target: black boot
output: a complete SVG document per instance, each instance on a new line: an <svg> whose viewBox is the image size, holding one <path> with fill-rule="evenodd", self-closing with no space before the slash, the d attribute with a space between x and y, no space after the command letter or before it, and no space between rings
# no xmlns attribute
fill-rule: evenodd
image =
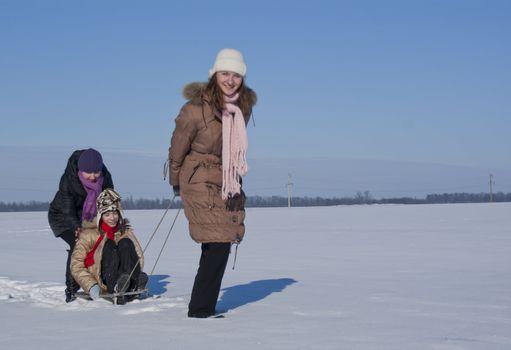
<svg viewBox="0 0 511 350"><path fill-rule="evenodd" d="M75 281L71 273L70 265L70 261L72 252L72 249L68 249L70 250L67 250L68 254L68 258L66 268L66 291L65 289L66 303L73 302L76 298L75 293L80 289L80 285Z"/></svg>
<svg viewBox="0 0 511 350"><path fill-rule="evenodd" d="M129 274L127 273L122 273L119 277L116 284L114 288L115 293L125 293L128 289L130 285L130 281ZM124 305L126 302L126 296L122 295L117 297L117 304L120 305Z"/></svg>
<svg viewBox="0 0 511 350"><path fill-rule="evenodd" d="M189 310L188 315L188 317L191 318L208 318L214 316L215 316L215 312L190 312Z"/></svg>
<svg viewBox="0 0 511 350"><path fill-rule="evenodd" d="M66 300L65 298L66 303L74 302L73 301L77 298L75 294L76 292L66 287L65 292Z"/></svg>
<svg viewBox="0 0 511 350"><path fill-rule="evenodd" d="M140 272L139 276L138 277L136 286L135 290L144 290L146 287L148 280L148 275L144 272Z"/></svg>
<svg viewBox="0 0 511 350"><path fill-rule="evenodd" d="M66 299L66 303L72 302L76 299L76 295L75 294L79 291L80 287L80 286L71 276L66 282L67 287L66 287L65 291Z"/></svg>
<svg viewBox="0 0 511 350"><path fill-rule="evenodd" d="M135 282L131 280L130 288L127 290L130 292L139 292L145 290L148 282L148 277L146 273L141 271L138 277ZM140 293L142 294L137 294L129 295L125 296L126 302L130 302L138 298L143 300L144 296L143 298L144 293Z"/></svg>

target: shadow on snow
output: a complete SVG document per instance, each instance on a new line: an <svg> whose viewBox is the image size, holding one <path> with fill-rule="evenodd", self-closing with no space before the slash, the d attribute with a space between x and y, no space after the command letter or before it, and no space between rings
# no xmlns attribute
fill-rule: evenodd
<svg viewBox="0 0 511 350"><path fill-rule="evenodd" d="M267 297L273 293L282 292L287 287L297 282L296 280L289 278L282 278L278 279L273 279L254 281L247 284L233 286L222 289L223 293L217 304L217 309L225 311L235 309L241 306L261 300Z"/></svg>
<svg viewBox="0 0 511 350"><path fill-rule="evenodd" d="M160 295L164 294L167 290L166 286L171 282L169 282L165 280L171 276L169 275L151 275L149 279L148 284L148 288L150 292L150 294L155 295Z"/></svg>

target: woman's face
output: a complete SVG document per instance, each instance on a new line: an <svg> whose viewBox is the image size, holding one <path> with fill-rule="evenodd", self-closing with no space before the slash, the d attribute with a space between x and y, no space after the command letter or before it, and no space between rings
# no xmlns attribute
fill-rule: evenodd
<svg viewBox="0 0 511 350"><path fill-rule="evenodd" d="M242 76L236 73L227 71L219 71L216 75L216 80L218 87L222 90L223 94L229 97L233 96L238 90L241 85L243 80Z"/></svg>
<svg viewBox="0 0 511 350"><path fill-rule="evenodd" d="M101 176L101 172L91 173L86 172L82 171L81 172L82 174L85 179L92 182L96 182L99 177Z"/></svg>
<svg viewBox="0 0 511 350"><path fill-rule="evenodd" d="M101 218L104 223L111 227L115 227L117 224L119 220L119 215L118 211L114 210L115 211L109 211L103 214Z"/></svg>

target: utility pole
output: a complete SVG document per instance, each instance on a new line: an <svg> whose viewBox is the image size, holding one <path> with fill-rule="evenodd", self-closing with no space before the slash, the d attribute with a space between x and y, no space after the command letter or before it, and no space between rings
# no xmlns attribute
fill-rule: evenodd
<svg viewBox="0 0 511 350"><path fill-rule="evenodd" d="M490 202L493 202L493 183L494 185L493 176L491 173L490 175L489 185L490 187Z"/></svg>
<svg viewBox="0 0 511 350"><path fill-rule="evenodd" d="M293 186L293 182L292 184L291 179L292 176L289 172L288 174L288 181L286 187L287 187L288 197L288 207L291 207L291 187Z"/></svg>

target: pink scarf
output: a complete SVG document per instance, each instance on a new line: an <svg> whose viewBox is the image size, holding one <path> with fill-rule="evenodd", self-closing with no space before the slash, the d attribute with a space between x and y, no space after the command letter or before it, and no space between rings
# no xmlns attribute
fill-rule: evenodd
<svg viewBox="0 0 511 350"><path fill-rule="evenodd" d="M84 178L81 172L78 170L78 176L87 194L87 196L83 205L82 216L82 221L92 221L95 217L97 212L96 207L96 200L102 190L103 181L104 179L102 175L98 178L96 182L92 182Z"/></svg>
<svg viewBox="0 0 511 350"><path fill-rule="evenodd" d="M245 122L242 112L238 106L233 103L238 100L239 94L230 97L224 96L225 108L222 112L222 164L223 174L222 199L225 200L230 196L240 193L241 186L239 181L240 177L246 175L248 168L246 158L246 154L248 146L248 140Z"/></svg>

